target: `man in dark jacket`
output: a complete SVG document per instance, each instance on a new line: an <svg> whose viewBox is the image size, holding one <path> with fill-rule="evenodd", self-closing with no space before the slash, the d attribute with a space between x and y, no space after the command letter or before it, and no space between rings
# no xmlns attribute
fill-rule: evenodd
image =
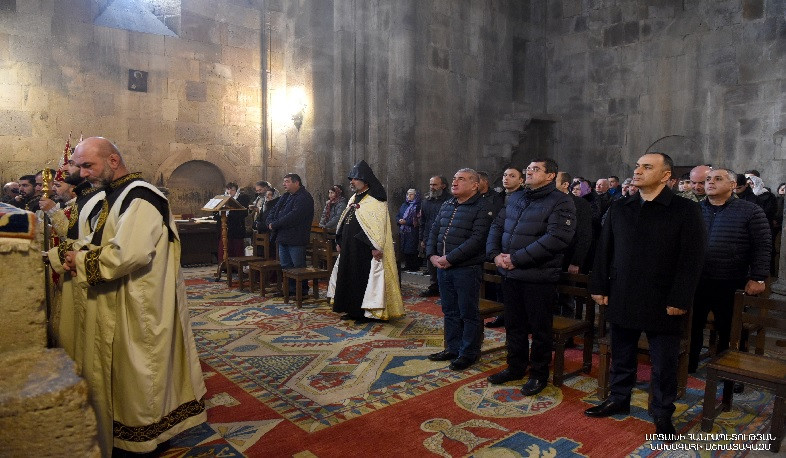
<svg viewBox="0 0 786 458"><path fill-rule="evenodd" d="M432 226L442 205L449 196L444 193L447 185L445 177L435 175L430 178L429 183L429 192L421 204L421 211L419 231L419 235L421 248L425 251ZM431 263L427 261L427 267L430 278L430 283L428 288L420 293L420 297L436 296L440 294L437 278L437 268Z"/></svg>
<svg viewBox="0 0 786 458"><path fill-rule="evenodd" d="M717 348L719 352L728 348L729 344L734 297L736 289L744 289L746 294L757 295L765 290L764 280L769 276L771 243L770 232L765 214L759 205L731 196L736 183L736 173L726 169L713 169L708 175L705 188L707 198L700 203L705 226L708 232L707 251L694 301L689 367L689 372L696 372L704 339L704 328L709 310L713 312L715 329L718 335Z"/></svg>
<svg viewBox="0 0 786 458"><path fill-rule="evenodd" d="M310 240L310 233L314 215L314 203L313 198L303 185L299 175L291 173L286 175L283 180L283 187L286 193L279 201L269 215L267 221L270 230L274 231L278 245L279 259L283 269L306 267L306 248ZM308 291L308 281L303 281L303 294L306 295ZM295 290L295 280L290 280L290 292Z"/></svg>
<svg viewBox="0 0 786 458"><path fill-rule="evenodd" d="M584 264L589 252L592 241L592 209L590 204L584 199L569 193L569 189L572 179L570 175L566 172L559 172L557 176L556 183L557 189L570 196L573 201L576 208L576 230L575 235L572 240L565 253L563 263L563 270L572 273L585 273L590 269L586 269Z"/></svg>
<svg viewBox="0 0 786 458"><path fill-rule="evenodd" d="M608 306L606 316L611 325L611 341L612 359L610 384L611 394L603 403L584 411L587 416L602 417L629 412L632 388L636 382L638 343L641 332L646 332L652 364L652 399L650 409L658 434L676 434L671 419L677 394L677 368L681 333L691 307L703 259L706 236L698 204L676 196L666 185L673 168L673 162L667 154L649 153L638 159L631 184L639 188L639 195L613 202L603 228L591 278L590 291L596 303Z"/></svg>
<svg viewBox="0 0 786 458"><path fill-rule="evenodd" d="M479 177L476 171L464 168L454 175L451 188L453 196L443 204L430 231L426 252L428 261L437 268L441 301L444 319L445 350L428 356L431 361L451 361L450 370L464 370L476 362L480 355L483 327L478 308L480 284L482 277L482 264L485 258L485 243L492 218L478 190Z"/></svg>
<svg viewBox="0 0 786 458"><path fill-rule="evenodd" d="M573 238L576 224L575 207L570 197L556 189L554 181L559 168L552 159L535 159L526 169L526 190L511 194L506 204L492 223L486 245L487 259L493 259L503 279L503 298L507 347L507 368L489 377L489 383L498 384L522 378L529 365L531 376L521 390L525 396L535 396L547 386L551 355L552 329L552 310L556 297L556 284L560 278L563 254ZM534 337L530 356L528 337L529 332Z"/></svg>

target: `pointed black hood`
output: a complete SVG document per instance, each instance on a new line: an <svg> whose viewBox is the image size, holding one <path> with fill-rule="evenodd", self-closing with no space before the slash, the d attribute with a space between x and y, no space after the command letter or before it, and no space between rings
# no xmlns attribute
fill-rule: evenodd
<svg viewBox="0 0 786 458"><path fill-rule="evenodd" d="M369 195L382 202L387 201L386 192L381 182L379 181L370 167L363 159L354 166L348 176L349 179L356 179L364 181L369 187Z"/></svg>

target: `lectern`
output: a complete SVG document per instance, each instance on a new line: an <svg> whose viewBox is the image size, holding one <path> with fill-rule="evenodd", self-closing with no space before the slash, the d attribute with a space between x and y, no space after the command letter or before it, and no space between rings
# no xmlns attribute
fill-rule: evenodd
<svg viewBox="0 0 786 458"><path fill-rule="evenodd" d="M247 208L238 202L233 197L226 195L219 195L209 200L201 210L211 212L220 212L221 226L221 236L223 247L223 256L222 260L218 265L217 271L215 275L215 281L220 281L222 266L227 267L228 257L227 222L227 217L228 211L247 211Z"/></svg>

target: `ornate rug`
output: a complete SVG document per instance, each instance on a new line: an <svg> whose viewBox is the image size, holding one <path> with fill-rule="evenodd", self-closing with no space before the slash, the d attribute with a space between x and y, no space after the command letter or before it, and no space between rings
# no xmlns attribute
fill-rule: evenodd
<svg viewBox="0 0 786 458"><path fill-rule="evenodd" d="M698 435L704 381L691 376L687 395L678 402L674 420L677 431L685 437L674 450L664 450L666 444L648 439L655 429L647 412L648 367L641 366L630 417L590 419L583 415L583 410L599 402L595 396L597 360L590 376L571 377L560 390L551 385L536 397L521 396L520 382L499 386L489 385L485 377L505 366L504 348L485 354L478 363L466 371L454 372L445 363L429 362L427 355L442 349L442 315L437 301L418 297L414 286L403 284L407 317L388 323L362 323L343 321L324 304L298 308L279 297L265 297L212 281L213 268L185 269L194 332L207 384L208 422L174 437L164 457L224 456L281 457L412 456L478 456L709 456L707 448L719 444L757 444L751 435L768 433L773 395L748 389L741 395L736 395L732 410L719 416L712 437ZM504 331L486 330L484 348L499 348L504 342ZM566 367L580 366L580 349L567 351ZM744 456L744 451L712 452L712 456Z"/></svg>

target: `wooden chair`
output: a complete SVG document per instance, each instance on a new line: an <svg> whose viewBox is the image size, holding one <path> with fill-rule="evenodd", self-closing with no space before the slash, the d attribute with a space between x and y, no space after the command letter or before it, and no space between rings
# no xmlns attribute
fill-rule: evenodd
<svg viewBox="0 0 786 458"><path fill-rule="evenodd" d="M277 257L277 253L275 254L271 252L270 239L270 233L256 233L255 231L252 244L254 247L255 256L259 256L269 260Z"/></svg>
<svg viewBox="0 0 786 458"><path fill-rule="evenodd" d="M304 301L302 286L303 281L313 280L313 286L312 288L314 300L310 302L329 301L327 297L323 299L319 299L319 290L318 285L320 279L329 280L332 271L322 269L318 269L311 267L293 268L283 270L283 289L284 303L289 303L290 294L288 278L295 280L296 287L295 296L295 301L298 308L302 308Z"/></svg>
<svg viewBox="0 0 786 458"><path fill-rule="evenodd" d="M259 253L261 249L263 256L257 255L249 256L229 257L227 260L227 284L229 288L233 286L232 273L234 269L238 272L239 286L242 289L244 282L244 274L243 267L247 267L252 262L263 261L269 259L269 234L254 234L253 240L254 252Z"/></svg>
<svg viewBox="0 0 786 458"><path fill-rule="evenodd" d="M503 303L493 300L485 298L486 288L486 284L498 285L502 283L502 278L497 272L495 264L490 262L483 263L483 272L480 291L479 306L479 313L481 320L497 316L504 311ZM502 343L482 350L482 354L490 353L504 348L506 344Z"/></svg>
<svg viewBox="0 0 786 458"><path fill-rule="evenodd" d="M786 301L767 297L748 296L738 291L735 296L730 343L730 348L712 359L706 366L707 373L701 427L704 432L710 432L718 412L716 408L716 393L718 381L723 379L722 410L730 411L733 393L733 382L749 384L773 391L775 397L770 429L771 435L775 438L770 441L771 451L777 453L784 436L784 422L786 414L786 360L764 355L766 335L768 329L780 334L786 331ZM756 353L752 354L740 350L740 344L746 324L750 328L757 330L757 337L755 341Z"/></svg>
<svg viewBox="0 0 786 458"><path fill-rule="evenodd" d="M582 372L590 373L592 365L592 355L594 334L595 310L594 302L587 288L589 279L587 275L563 273L557 288L558 293L573 297L578 305L577 310L581 307L585 308L584 319L564 317L556 314L553 318L553 329L552 329L554 345L553 386L561 386L563 381L567 378L577 375ZM579 369L566 373L564 371L564 361L566 344L570 339L583 334L583 364Z"/></svg>
<svg viewBox="0 0 786 458"><path fill-rule="evenodd" d="M264 296L267 293L273 291L282 292L282 281L283 273L281 265L279 261L275 259L269 260L249 262L250 289L253 290L255 286L259 285L260 294ZM271 274L275 274L275 284L268 286L268 279Z"/></svg>
<svg viewBox="0 0 786 458"><path fill-rule="evenodd" d="M312 238L312 249L311 251L312 267L332 271L337 255L337 254L333 249L333 241L324 236L316 235Z"/></svg>
<svg viewBox="0 0 786 458"><path fill-rule="evenodd" d="M601 305L599 314L601 318L599 321L599 338L598 342L599 352L599 363L597 396L601 399L605 399L609 396L611 352L611 336L605 335L605 306ZM689 355L691 331L692 309L688 314L687 318L684 323L679 348L678 371L677 377L678 385L678 398L682 398L685 394L687 385ZM649 344L644 333L642 333L638 345L639 354L644 355L649 355ZM653 392L650 389L650 398Z"/></svg>

